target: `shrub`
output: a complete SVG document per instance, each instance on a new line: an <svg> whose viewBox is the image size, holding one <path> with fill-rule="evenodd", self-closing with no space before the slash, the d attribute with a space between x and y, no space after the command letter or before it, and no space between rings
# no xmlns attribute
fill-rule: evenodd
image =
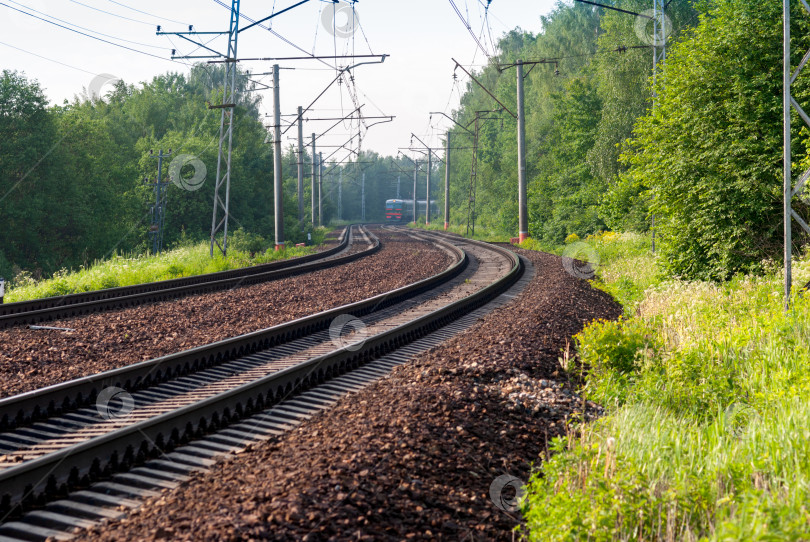
<svg viewBox="0 0 810 542"><path fill-rule="evenodd" d="M657 348L649 330L635 320L625 320L621 319L617 321L595 321L585 327L575 338L578 345L580 358L582 362L590 366L592 371L602 373L613 371L623 374L633 373L637 370L642 357L654 355Z"/></svg>
<svg viewBox="0 0 810 542"><path fill-rule="evenodd" d="M269 246L268 242L261 236L257 234L246 232L243 228L239 228L228 236L229 248L236 251L247 253L252 255L264 252Z"/></svg>

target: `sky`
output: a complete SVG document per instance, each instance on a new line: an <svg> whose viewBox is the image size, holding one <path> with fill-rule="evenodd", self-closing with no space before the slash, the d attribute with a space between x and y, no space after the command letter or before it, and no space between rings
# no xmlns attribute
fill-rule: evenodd
<svg viewBox="0 0 810 542"><path fill-rule="evenodd" d="M363 130L362 149L390 155L411 144L411 132L431 147L437 147L450 122L429 112L442 111L448 114L457 107L466 79L453 80L454 58L467 67L483 66L501 35L517 27L535 34L541 30L541 16L549 13L558 0L492 0L487 11L486 0L414 0L404 3L363 0L354 3L355 18L346 0L336 4L330 1L311 0L270 20L276 35L257 25L239 34L238 55L239 59L320 55L390 55L384 62L359 66L354 71L355 96L365 116L394 115L396 119ZM51 103L61 103L94 88L104 95L111 87L101 83L119 78L129 84L139 84L169 70L187 74L191 60L171 60L173 48L179 56L206 52L178 36L156 36L157 24L166 32L186 32L190 24L196 32L228 32L230 0L0 0L0 69L19 70L40 83ZM379 58L326 60L332 67L316 60L242 61L239 65L255 74L269 73L274 63L280 64L280 91L281 113L293 116L299 106L308 106L336 76L335 68L365 61L379 62ZM333 85L305 116L304 134L320 133L334 123L315 119L347 116L355 107L348 85ZM318 140L325 157L335 151L333 159L342 160L349 152L340 148L358 129L345 122ZM257 20L296 4L298 0L241 0L241 15ZM210 48L225 53L228 38L215 35L196 35L189 38L207 41ZM263 110L270 125L272 110L272 91L262 90ZM257 75L252 78L270 86L272 82L270 75ZM348 145L357 150L357 137ZM295 44L300 50L283 41L278 35ZM292 137L297 132L291 129L284 137ZM243 29L250 22L242 18Z"/></svg>

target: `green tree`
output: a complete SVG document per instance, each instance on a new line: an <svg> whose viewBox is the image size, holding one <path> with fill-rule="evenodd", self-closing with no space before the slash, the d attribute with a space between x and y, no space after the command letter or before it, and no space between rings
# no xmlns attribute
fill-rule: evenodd
<svg viewBox="0 0 810 542"><path fill-rule="evenodd" d="M671 50L658 82L658 105L639 121L631 147L623 159L630 168L623 182L648 189L652 210L658 218L663 265L670 273L690 278L725 279L736 273L758 271L764 258L776 258L781 250L781 87L781 4L751 0L715 0L696 28ZM803 51L810 47L810 27L807 17L801 17L797 3L794 34L795 48ZM798 81L798 95L807 99L809 89L805 80Z"/></svg>
<svg viewBox="0 0 810 542"><path fill-rule="evenodd" d="M0 229L3 233L0 263L5 262L6 268L0 270L7 278L12 272L10 266L18 261L51 267L56 263L49 255L50 249L58 247L60 234L58 218L64 216L65 207L72 202L72 186L64 184L64 177L60 176L59 145L61 141L56 125L47 110L47 100L38 82L29 80L22 73L4 70L0 76Z"/></svg>

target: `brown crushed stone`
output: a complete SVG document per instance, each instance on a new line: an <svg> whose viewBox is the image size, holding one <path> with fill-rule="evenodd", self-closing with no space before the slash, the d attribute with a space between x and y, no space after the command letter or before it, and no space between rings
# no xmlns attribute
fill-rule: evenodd
<svg viewBox="0 0 810 542"><path fill-rule="evenodd" d="M384 246L379 252L342 266L266 283L219 292L188 297L171 301L50 322L48 326L74 328L73 332L33 330L22 327L0 330L0 398L180 351L275 325L386 292L433 275L445 269L452 262L446 253L428 243L399 234L376 230ZM396 262L397 273L392 272L392 262Z"/></svg>
<svg viewBox="0 0 810 542"><path fill-rule="evenodd" d="M622 309L606 294L565 273L558 256L515 249L533 261L537 276L514 302L490 314L472 328L394 371L390 376L349 397L286 435L228 459L214 470L152 500L125 519L90 529L79 540L426 540L510 540L520 517L497 508L489 498L490 483L504 473L527 481L533 464L545 458L547 439L563 434L567 417L582 410L582 401L568 390L570 385L558 361L570 338L592 319L619 317ZM586 409L593 414L596 405L588 404Z"/></svg>

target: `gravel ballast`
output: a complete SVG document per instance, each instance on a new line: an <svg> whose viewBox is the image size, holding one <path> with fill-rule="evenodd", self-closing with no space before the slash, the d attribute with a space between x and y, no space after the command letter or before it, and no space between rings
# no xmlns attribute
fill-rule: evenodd
<svg viewBox="0 0 810 542"><path fill-rule="evenodd" d="M200 474L182 486L153 499L125 519L97 527L82 535L82 540L401 540L405 539L512 540L511 530L519 523L518 513L500 509L489 497L493 480L505 474L526 482L534 464L546 457L548 439L565 433L566 421L573 413L597 414L598 409L575 395L558 361L574 334L595 318L618 318L622 309L605 293L566 273L558 256L515 249L534 263L536 274L523 293L511 303L489 314L475 326L396 370L391 375L353 395L289 433L229 458L209 473Z"/></svg>
<svg viewBox="0 0 810 542"><path fill-rule="evenodd" d="M428 243L401 234L375 230L384 245L379 252L345 265L266 283L160 303L50 322L49 326L75 329L71 332L28 329L21 327L0 331L0 397L6 397L53 384L146 360L258 330L383 293L439 273L450 265L451 259L444 251ZM355 236L356 245L367 246Z"/></svg>

